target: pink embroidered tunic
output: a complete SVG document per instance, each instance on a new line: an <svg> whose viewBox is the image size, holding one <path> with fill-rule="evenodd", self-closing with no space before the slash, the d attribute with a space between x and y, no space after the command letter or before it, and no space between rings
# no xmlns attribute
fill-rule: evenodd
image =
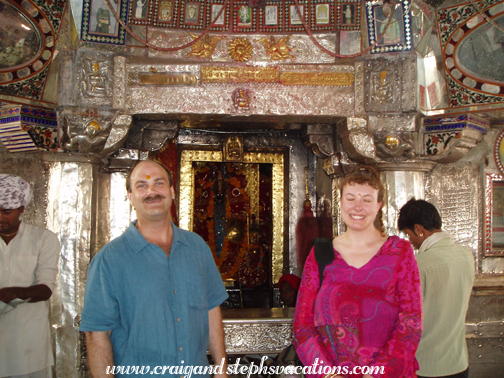
<svg viewBox="0 0 504 378"><path fill-rule="evenodd" d="M384 374L372 376L383 378L417 377L418 364L415 355L421 334L422 300L418 267L410 243L392 235L369 262L360 268L349 266L336 250L334 262L325 267L323 283L320 288L318 265L312 249L306 261L296 307L294 323L294 343L298 355L305 366L313 366L317 357L319 366L335 366L348 367L349 371L356 367L384 367ZM327 374L315 374L309 376L315 378L322 377ZM361 374L348 374L347 377L358 378Z"/></svg>

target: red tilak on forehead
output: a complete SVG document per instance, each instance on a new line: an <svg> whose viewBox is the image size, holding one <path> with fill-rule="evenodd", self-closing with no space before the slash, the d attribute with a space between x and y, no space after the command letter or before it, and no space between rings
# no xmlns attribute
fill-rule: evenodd
<svg viewBox="0 0 504 378"><path fill-rule="evenodd" d="M148 180L152 177L150 175L146 175L146 179Z"/></svg>

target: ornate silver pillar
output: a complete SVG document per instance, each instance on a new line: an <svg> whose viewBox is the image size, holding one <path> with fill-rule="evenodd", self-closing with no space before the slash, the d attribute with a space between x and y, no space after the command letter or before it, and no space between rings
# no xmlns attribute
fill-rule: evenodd
<svg viewBox="0 0 504 378"><path fill-rule="evenodd" d="M418 161L420 162L396 163L387 163L377 164L376 166L380 172L381 180L386 190L386 196L383 207L384 219L383 219L386 230L388 234L395 235L399 234L397 223L400 209L407 201L413 197L420 199L425 199L425 173L431 170L435 164L428 161Z"/></svg>
<svg viewBox="0 0 504 378"><path fill-rule="evenodd" d="M56 337L56 371L58 377L77 378L82 369L80 352L80 336L78 331L79 315L82 309L86 276L90 258L95 248L96 194L96 179L98 157L84 154L44 155L48 168L47 213L47 228L56 233L59 237L61 244L61 250L60 273L58 277L56 291L60 295L54 295L52 301L52 322Z"/></svg>

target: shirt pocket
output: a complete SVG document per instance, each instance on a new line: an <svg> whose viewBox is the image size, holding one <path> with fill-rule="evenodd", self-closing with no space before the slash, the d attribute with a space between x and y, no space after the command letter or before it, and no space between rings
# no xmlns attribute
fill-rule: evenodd
<svg viewBox="0 0 504 378"><path fill-rule="evenodd" d="M15 286L30 286L34 284L35 278L35 269L36 271L38 256L17 256L11 259L11 265L10 269L11 273L10 285Z"/></svg>
<svg viewBox="0 0 504 378"><path fill-rule="evenodd" d="M188 307L193 309L200 310L207 310L208 306L206 292L207 294L206 283L206 277L201 275L191 275L191 282L186 285L184 289L185 293L185 298L187 298L188 303Z"/></svg>

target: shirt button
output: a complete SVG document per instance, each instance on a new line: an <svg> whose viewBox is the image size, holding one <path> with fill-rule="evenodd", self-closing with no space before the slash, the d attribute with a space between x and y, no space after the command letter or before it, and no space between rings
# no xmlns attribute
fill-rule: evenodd
<svg viewBox="0 0 504 378"><path fill-rule="evenodd" d="M173 293L176 293L176 290L174 288Z"/></svg>
<svg viewBox="0 0 504 378"><path fill-rule="evenodd" d="M179 347L179 349L181 352L183 348L181 347Z"/></svg>
<svg viewBox="0 0 504 378"><path fill-rule="evenodd" d="M177 322L181 321L180 320L180 318L177 318Z"/></svg>

